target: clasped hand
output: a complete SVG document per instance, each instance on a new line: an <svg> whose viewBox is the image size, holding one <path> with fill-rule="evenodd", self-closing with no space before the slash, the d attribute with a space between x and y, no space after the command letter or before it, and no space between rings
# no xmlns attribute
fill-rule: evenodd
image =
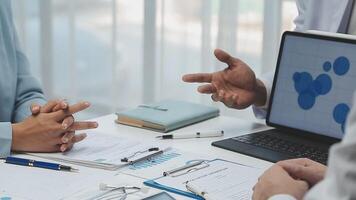
<svg viewBox="0 0 356 200"><path fill-rule="evenodd" d="M277 163L267 170L264 173L259 179L257 183L254 187L253 200L264 200L269 198L274 195L281 194L287 194L292 196L297 199L302 199L311 186L312 187L319 182L324 179L325 173L327 168L326 166L311 160L304 158L297 159L293 159L289 160L281 161Z"/></svg>
<svg viewBox="0 0 356 200"><path fill-rule="evenodd" d="M42 107L38 105L32 105L31 108L32 115L21 122L12 125L13 130L12 151L23 152L53 152L66 151L72 148L74 144L81 141L86 137L85 133L75 135L75 131L95 128L99 125L95 122L75 122L73 114L82 111L91 105L87 102L81 102L70 106L64 101L60 101L50 101Z"/></svg>

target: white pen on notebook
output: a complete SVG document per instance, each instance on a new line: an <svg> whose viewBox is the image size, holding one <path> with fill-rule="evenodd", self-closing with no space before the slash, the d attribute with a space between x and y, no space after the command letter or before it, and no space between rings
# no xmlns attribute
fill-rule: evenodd
<svg viewBox="0 0 356 200"><path fill-rule="evenodd" d="M166 139L182 139L197 138L201 138L216 137L220 137L224 135L224 131L222 130L220 131L213 131L197 132L188 134L182 133L173 134L169 134L158 136L155 138Z"/></svg>

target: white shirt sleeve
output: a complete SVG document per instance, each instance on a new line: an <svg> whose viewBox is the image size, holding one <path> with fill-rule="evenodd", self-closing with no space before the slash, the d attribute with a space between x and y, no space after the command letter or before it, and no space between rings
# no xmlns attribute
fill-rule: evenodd
<svg viewBox="0 0 356 200"><path fill-rule="evenodd" d="M295 26L295 31L304 31L305 29L305 22L307 10L308 5L307 5L309 2L309 0L297 0L296 3L298 11L298 16L294 19L294 23L296 27Z"/></svg>
<svg viewBox="0 0 356 200"><path fill-rule="evenodd" d="M316 185L309 191L305 197L306 200L316 200L320 199L327 200L335 199L342 200L356 199L356 141L356 95L354 95L353 107L350 112L348 117L345 134L341 143L338 143L332 146L330 150L328 164L328 169L325 178L321 182Z"/></svg>
<svg viewBox="0 0 356 200"><path fill-rule="evenodd" d="M267 90L267 100L265 105L257 107L258 106L253 106L253 111L257 119L262 119L266 118L271 92L273 82L274 72L275 71L272 72L267 74L261 78L260 79L264 84ZM295 30L298 31L302 31L305 29L304 27L307 4L310 2L307 0L298 0L296 1L298 12L298 16L295 18L294 23L296 26Z"/></svg>
<svg viewBox="0 0 356 200"><path fill-rule="evenodd" d="M296 200L296 198L290 195L286 194L276 194L278 195L274 195L267 199L270 200Z"/></svg>
<svg viewBox="0 0 356 200"><path fill-rule="evenodd" d="M252 106L253 111L257 119L262 119L266 118L267 111L270 99L270 96L273 82L274 72L274 71L270 73L268 73L260 78L260 79L263 83L266 89L267 98L266 99L266 103L262 106Z"/></svg>

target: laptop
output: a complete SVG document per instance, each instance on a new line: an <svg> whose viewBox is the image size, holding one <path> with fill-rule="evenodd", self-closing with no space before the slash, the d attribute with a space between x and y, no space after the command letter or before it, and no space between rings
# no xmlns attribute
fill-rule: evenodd
<svg viewBox="0 0 356 200"><path fill-rule="evenodd" d="M324 164L327 164L328 152L331 145L340 141L344 135L346 119L351 107L352 97L356 87L356 56L356 40L348 38L331 36L326 34L291 32L285 32L282 37L280 49L267 113L266 122L272 129L257 132L215 142L211 145L218 147L251 156L273 162L288 159L305 157Z"/></svg>

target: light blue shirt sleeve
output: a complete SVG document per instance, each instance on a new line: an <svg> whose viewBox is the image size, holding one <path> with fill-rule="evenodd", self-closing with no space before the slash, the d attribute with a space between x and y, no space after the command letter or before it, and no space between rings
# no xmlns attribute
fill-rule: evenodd
<svg viewBox="0 0 356 200"><path fill-rule="evenodd" d="M11 150L12 140L12 127L10 122L0 122L0 157L5 157L9 155Z"/></svg>
<svg viewBox="0 0 356 200"><path fill-rule="evenodd" d="M4 157L9 155L11 151L12 139L12 123L21 122L31 114L30 107L31 104L36 103L42 105L46 102L41 89L39 82L30 74L29 63L26 57L20 48L18 40L13 22L11 10L11 0L1 0L0 3L0 80L0 156Z"/></svg>
<svg viewBox="0 0 356 200"><path fill-rule="evenodd" d="M18 67L16 95L15 104L13 115L13 122L21 122L26 118L31 115L30 106L35 103L41 105L45 105L46 101L44 96L40 85L36 78L30 73L29 63L26 57L19 47L18 43L16 43L16 55Z"/></svg>

